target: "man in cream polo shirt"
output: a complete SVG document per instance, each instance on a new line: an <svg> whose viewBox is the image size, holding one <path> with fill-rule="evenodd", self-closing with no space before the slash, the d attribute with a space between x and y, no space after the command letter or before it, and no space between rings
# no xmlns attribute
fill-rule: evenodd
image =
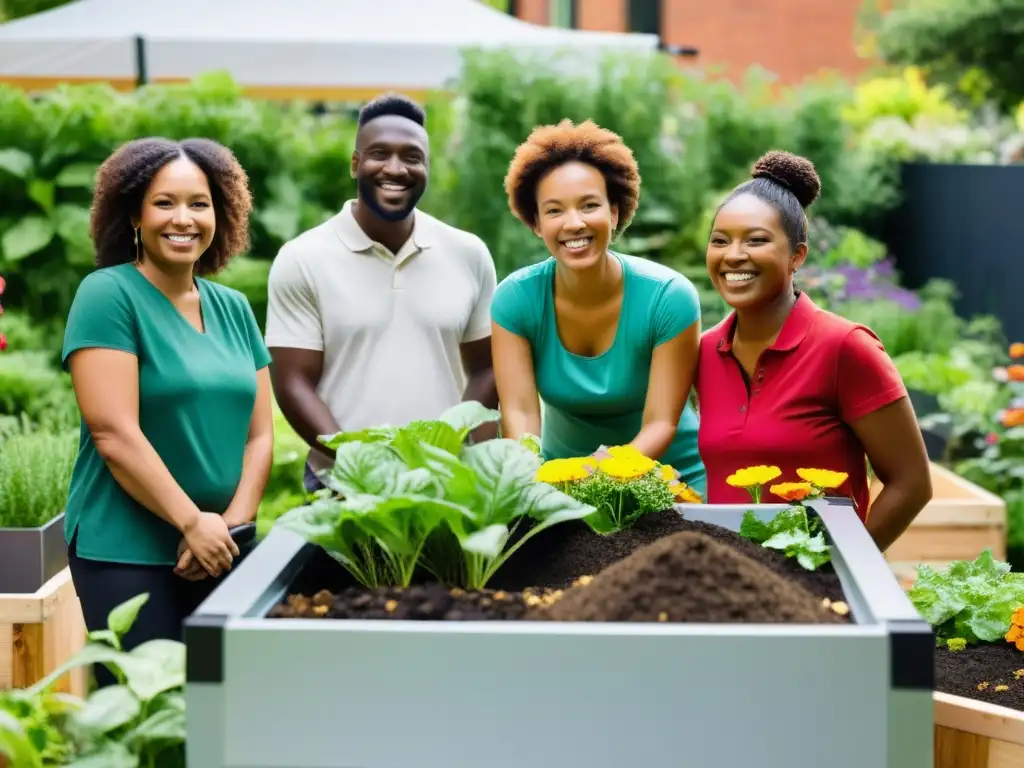
<svg viewBox="0 0 1024 768"><path fill-rule="evenodd" d="M444 410L466 399L497 407L490 352L490 302L496 286L495 266L487 247L477 236L450 226L415 208L427 186L429 146L423 110L402 96L385 96L366 105L361 112L351 170L359 192L336 216L283 245L270 270L266 341L273 358L272 374L276 398L287 421L312 448L305 477L308 491L319 486L315 473L332 465L331 453L317 442L318 435L438 417Z"/></svg>

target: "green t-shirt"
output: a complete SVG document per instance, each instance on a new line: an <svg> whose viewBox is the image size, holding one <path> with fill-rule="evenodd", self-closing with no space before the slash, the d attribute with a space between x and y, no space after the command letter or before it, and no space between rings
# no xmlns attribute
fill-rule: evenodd
<svg viewBox="0 0 1024 768"><path fill-rule="evenodd" d="M257 391L256 372L270 364L270 357L247 299L237 291L203 279L196 278L206 333L200 333L132 263L97 270L86 277L78 288L67 321L62 357L66 370L70 354L79 349L96 347L128 351L139 359L139 422L142 431L184 491L202 511L223 513L237 490ZM135 501L122 489L98 453L89 431L83 420L78 453L71 478L66 510L65 537L69 544L77 530L76 553L86 559L136 564L173 565L180 536L177 530Z"/></svg>
<svg viewBox="0 0 1024 768"><path fill-rule="evenodd" d="M615 341L604 354L586 358L567 351L558 336L553 293L556 264L553 258L518 270L507 277L498 287L492 301L492 319L503 328L528 340L532 348L536 382L543 409L541 444L544 459L590 455L602 445L627 444L640 431L654 348L676 336L701 318L698 294L691 282L680 273L648 260L614 253L622 265L624 282L622 303ZM677 468L686 483L704 494L707 479L697 446L698 416L687 401L674 439L660 460Z"/></svg>

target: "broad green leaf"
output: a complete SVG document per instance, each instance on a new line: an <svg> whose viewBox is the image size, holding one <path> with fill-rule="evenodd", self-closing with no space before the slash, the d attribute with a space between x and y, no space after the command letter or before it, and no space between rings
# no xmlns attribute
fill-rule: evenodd
<svg viewBox="0 0 1024 768"><path fill-rule="evenodd" d="M14 148L5 148L0 150L0 170L10 174L18 178L24 179L28 177L32 170L34 165L32 156L28 153L22 150Z"/></svg>
<svg viewBox="0 0 1024 768"><path fill-rule="evenodd" d="M27 186L27 196L41 207L43 211L50 215L53 213L55 198L55 188L52 182L40 179L32 179Z"/></svg>
<svg viewBox="0 0 1024 768"><path fill-rule="evenodd" d="M132 691L121 684L98 689L90 695L85 704L75 715L76 722L85 729L101 734L117 729L135 719L142 711L141 704Z"/></svg>
<svg viewBox="0 0 1024 768"><path fill-rule="evenodd" d="M55 179L56 186L63 188L76 188L93 189L95 181L97 166L91 163L81 162L69 164L62 169Z"/></svg>
<svg viewBox="0 0 1024 768"><path fill-rule="evenodd" d="M528 493L532 488L541 486L534 479L541 462L538 457L515 441L508 439L496 439L465 448L463 462L477 474L478 482L474 498L465 500L457 498L452 499L473 509L481 526L498 523L507 525L516 518L529 513L530 498Z"/></svg>
<svg viewBox="0 0 1024 768"><path fill-rule="evenodd" d="M772 536L768 523L762 520L756 513L751 510L747 510L742 520L739 532L741 536L757 543L762 543L768 540Z"/></svg>
<svg viewBox="0 0 1024 768"><path fill-rule="evenodd" d="M54 224L50 219L36 215L30 215L22 218L3 234L0 244L4 258L9 262L17 262L45 248L52 240L55 233Z"/></svg>
<svg viewBox="0 0 1024 768"><path fill-rule="evenodd" d="M398 430L393 427L377 427L364 430L345 432L339 432L332 435L324 435L319 438L319 442L335 451L342 443L353 442L373 443L380 442L390 444Z"/></svg>
<svg viewBox="0 0 1024 768"><path fill-rule="evenodd" d="M453 427L443 421L414 421L398 430L391 442L393 448L406 464L413 468L421 468L421 453L419 449L421 445L429 445L449 452L454 455L459 455L463 447L463 436Z"/></svg>
<svg viewBox="0 0 1024 768"><path fill-rule="evenodd" d="M486 407L477 401L465 401L450 408L440 415L440 420L448 424L464 436L486 423L497 421L500 417L500 412Z"/></svg>
<svg viewBox="0 0 1024 768"><path fill-rule="evenodd" d="M134 624L141 609L148 601L149 593L143 593L126 601L112 609L108 616L108 629L120 636L125 635Z"/></svg>
<svg viewBox="0 0 1024 768"><path fill-rule="evenodd" d="M70 263L86 265L92 264L94 260L94 248L89 232L89 210L86 206L71 204L58 204L54 210L54 216L56 232L65 245L67 258Z"/></svg>
<svg viewBox="0 0 1024 768"><path fill-rule="evenodd" d="M29 739L23 727L16 717L0 708L0 756L5 757L13 768L42 768L41 756Z"/></svg>
<svg viewBox="0 0 1024 768"><path fill-rule="evenodd" d="M540 523L531 529L537 531L557 523L573 519L581 519L593 514L596 508L582 502L546 483L531 483L524 493L520 508L522 514L527 515Z"/></svg>
<svg viewBox="0 0 1024 768"><path fill-rule="evenodd" d="M97 749L69 764L66 768L139 768L139 756L132 753L127 746L118 741L106 740L100 742Z"/></svg>
<svg viewBox="0 0 1024 768"><path fill-rule="evenodd" d="M161 693L185 686L186 651L183 643L165 639L154 639L139 645L117 663L126 678L128 687L144 702L149 702Z"/></svg>
<svg viewBox="0 0 1024 768"><path fill-rule="evenodd" d="M98 630L88 633L87 638L90 642L96 642L105 643L119 649L120 640L117 633L110 629Z"/></svg>
<svg viewBox="0 0 1024 768"><path fill-rule="evenodd" d="M497 558L505 547L510 535L508 527L502 524L492 524L466 537L461 544L466 551L477 553L489 558Z"/></svg>
<svg viewBox="0 0 1024 768"><path fill-rule="evenodd" d="M335 463L326 477L327 482L332 488L346 497L361 494L384 496L426 492L434 483L434 477L425 469L410 470L394 452L383 443L369 443L351 442L343 444L337 449Z"/></svg>
<svg viewBox="0 0 1024 768"><path fill-rule="evenodd" d="M34 695L46 690L57 680L70 670L95 664L116 665L128 655L105 644L92 643L87 645L70 659L58 667L44 678L34 684L27 690Z"/></svg>
<svg viewBox="0 0 1024 768"><path fill-rule="evenodd" d="M164 745L183 743L187 737L185 712L173 709L164 709L154 713L136 727L128 737L129 741L140 746L150 743L157 743Z"/></svg>

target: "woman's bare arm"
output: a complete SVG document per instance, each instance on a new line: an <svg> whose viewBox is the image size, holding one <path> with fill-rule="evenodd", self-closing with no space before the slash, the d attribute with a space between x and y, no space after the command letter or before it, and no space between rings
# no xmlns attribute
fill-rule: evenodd
<svg viewBox="0 0 1024 768"><path fill-rule="evenodd" d="M506 330L493 321L491 338L493 367L501 414L502 437L516 439L525 434L540 435L541 425L540 405L536 385L531 346L527 340Z"/></svg>

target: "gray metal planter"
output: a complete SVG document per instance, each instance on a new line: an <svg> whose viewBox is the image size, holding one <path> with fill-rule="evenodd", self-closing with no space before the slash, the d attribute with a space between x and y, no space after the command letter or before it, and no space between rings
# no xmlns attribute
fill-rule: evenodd
<svg viewBox="0 0 1024 768"><path fill-rule="evenodd" d="M813 503L824 524L853 621L842 625L764 624L349 621L265 618L309 560L314 549L292 533L275 529L187 621L188 673L188 763L215 768L528 768L676 768L680 766L792 768L929 768L933 763L933 633L915 611L850 506ZM738 530L744 510L753 508L767 520L784 505L679 505L684 515Z"/></svg>
<svg viewBox="0 0 1024 768"><path fill-rule="evenodd" d="M9 528L0 528L0 593L27 594L34 593L68 564L67 547L64 537L64 514L62 513L42 527L21 529Z"/></svg>

